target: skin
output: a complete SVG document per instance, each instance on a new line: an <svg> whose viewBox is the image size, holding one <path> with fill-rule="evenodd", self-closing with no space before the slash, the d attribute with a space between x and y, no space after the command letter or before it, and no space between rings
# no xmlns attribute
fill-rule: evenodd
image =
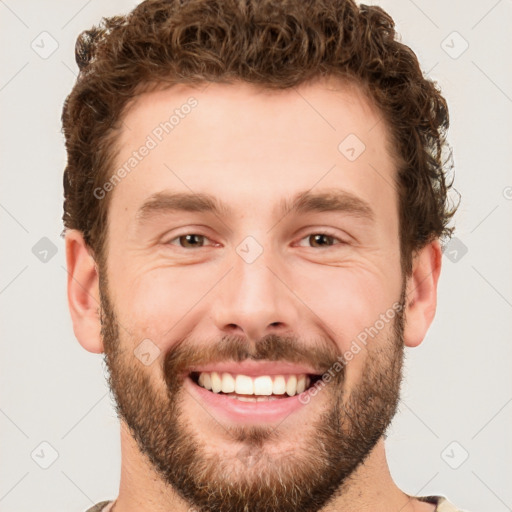
<svg viewBox="0 0 512 512"><path fill-rule="evenodd" d="M388 143L387 127L376 110L358 88L329 78L284 91L262 91L249 84L212 84L198 89L183 85L140 95L127 113L119 141L118 166L122 165L161 121L193 95L199 103L110 193L107 264L102 278L108 278L108 293L120 326L119 342L129 355L142 339L151 338L162 353L155 363L143 369L157 393L164 393L161 364L181 340L207 341L231 334L253 342L269 334L292 335L310 344L322 338L338 353L349 351L351 341L400 298L402 285L398 239L398 202L394 183L396 168ZM75 335L85 349L96 354L105 351L100 312L100 271L80 232L70 229L66 235L69 304ZM339 495L321 511L432 511L435 506L413 499L399 489L390 476L382 437ZM161 478L141 452L125 423L121 421L122 474L115 512L189 510L189 505ZM441 260L440 244L436 239L415 254L412 275L407 278L403 343L407 348L420 345L435 315ZM374 223L340 212L275 215L276 204L302 190L326 191L343 188L370 204L375 213ZM187 212L159 214L142 226L136 222L136 211L152 193L162 191L211 193L234 210L230 217L218 217L210 213ZM210 420L201 407L185 393L182 414L194 419L192 430L211 452L236 463L239 449L225 433L225 419ZM317 399L279 427L279 440L270 448L275 455L303 445L302 429L330 406L329 393L320 393ZM347 364L343 385L346 393L357 390L373 350L389 348L391 328L387 326ZM367 148L353 163L338 151L338 145L350 133L356 134ZM263 247L263 253L250 265L240 257L235 248L250 234ZM178 246L177 235L204 234L211 245L191 249ZM323 231L347 243L329 247L315 246L308 236ZM141 362L124 358L126 368Z"/></svg>

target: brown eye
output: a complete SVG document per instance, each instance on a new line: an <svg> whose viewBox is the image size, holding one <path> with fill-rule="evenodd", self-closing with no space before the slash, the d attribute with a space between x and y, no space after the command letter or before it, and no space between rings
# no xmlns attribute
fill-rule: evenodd
<svg viewBox="0 0 512 512"><path fill-rule="evenodd" d="M330 235L324 234L314 234L309 236L309 240L313 246L318 246L322 247L334 245L332 241L335 239Z"/></svg>
<svg viewBox="0 0 512 512"><path fill-rule="evenodd" d="M175 238L169 241L168 244L173 245L178 245L183 248L193 248L202 247L205 245L204 243L207 238L203 235L195 234L185 234L187 235L182 235ZM173 243L178 240L178 243Z"/></svg>
<svg viewBox="0 0 512 512"><path fill-rule="evenodd" d="M344 244L342 240L332 235L325 233L316 233L306 236L300 241L307 240L307 245L299 244L302 246L317 248L321 248L330 247L330 246Z"/></svg>

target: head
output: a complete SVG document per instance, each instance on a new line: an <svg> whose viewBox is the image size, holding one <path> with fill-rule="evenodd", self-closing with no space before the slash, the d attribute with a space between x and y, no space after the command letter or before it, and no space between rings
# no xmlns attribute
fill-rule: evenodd
<svg viewBox="0 0 512 512"><path fill-rule="evenodd" d="M451 235L446 161L447 105L435 84L423 76L414 52L396 40L392 19L381 9L346 1L290 2L196 1L146 1L125 17L113 17L78 37L76 52L80 75L64 106L63 123L68 159L64 181L70 307L76 336L88 351L104 352L119 415L160 478L194 506L224 510L271 510L276 502L281 510L317 510L345 485L384 434L394 414L399 396L403 348L420 344L435 314L437 282L440 270L440 240ZM308 376L309 388L297 394L288 414L263 411L259 415L230 413L208 397L198 376L223 367L226 373L254 376Z"/></svg>

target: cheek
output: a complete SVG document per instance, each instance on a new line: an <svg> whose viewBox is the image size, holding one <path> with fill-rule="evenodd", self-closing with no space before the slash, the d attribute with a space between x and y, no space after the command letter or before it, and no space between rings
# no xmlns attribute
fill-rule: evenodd
<svg viewBox="0 0 512 512"><path fill-rule="evenodd" d="M296 293L313 313L313 320L318 322L318 327L336 340L340 352L344 352L352 348L354 340L365 340L365 332L369 342L383 337L380 331L386 331L389 320L382 326L381 315L389 312L398 296L385 273L355 265L348 265L344 267L311 266L303 269L297 275L303 276L294 280ZM377 327L378 334L371 337L367 334L369 330L374 334ZM365 345L361 342L363 352Z"/></svg>
<svg viewBox="0 0 512 512"><path fill-rule="evenodd" d="M175 339L178 331L178 327L195 306L197 307L215 281L210 270L204 275L192 266L180 268L161 268L145 269L136 277L123 284L124 292L118 306L120 318L123 318L128 331L139 339L148 338L158 344L161 349L165 349L169 339Z"/></svg>

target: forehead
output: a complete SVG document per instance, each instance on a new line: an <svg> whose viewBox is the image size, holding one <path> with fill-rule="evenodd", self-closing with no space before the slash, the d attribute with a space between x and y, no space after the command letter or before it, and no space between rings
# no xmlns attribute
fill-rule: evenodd
<svg viewBox="0 0 512 512"><path fill-rule="evenodd" d="M376 209L388 207L396 202L395 163L390 151L387 127L378 111L358 87L350 83L330 78L283 90L269 90L245 83L220 84L214 83L194 87L182 84L139 95L129 108L123 120L123 127L117 142L119 149L115 169L124 168L123 179L117 180L113 192L111 209L121 208L134 217L147 199L162 191L189 192L204 192L217 197L232 209L272 205L272 211L297 192L312 189L327 191L332 188L342 189L374 205Z"/></svg>

